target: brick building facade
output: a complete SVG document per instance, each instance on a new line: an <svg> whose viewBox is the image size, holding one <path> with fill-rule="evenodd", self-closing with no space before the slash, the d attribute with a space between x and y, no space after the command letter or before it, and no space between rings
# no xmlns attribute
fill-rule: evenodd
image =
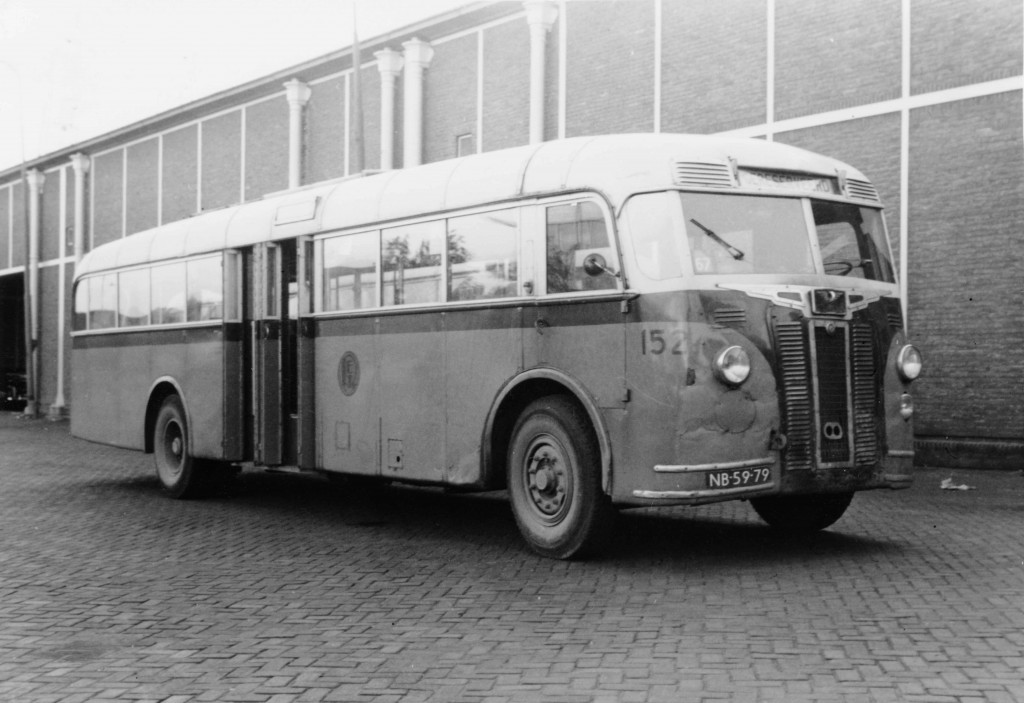
<svg viewBox="0 0 1024 703"><path fill-rule="evenodd" d="M395 168L560 137L616 132L728 133L789 143L846 160L870 175L882 195L894 244L900 251L911 333L926 355L926 372L916 386L918 449L923 460L948 465L1003 465L1024 459L1024 160L1024 11L1018 0L965 3L952 0L626 0L586 2L535 0L479 3L363 43L360 72L366 169ZM25 352L24 317L37 323L38 409L57 417L68 410L70 288L77 256L102 243L200 212L255 199L272 192L349 174L355 169L352 50L345 49L40 158L0 173L0 372L23 370L34 356ZM24 288L38 288L34 309L24 306Z"/></svg>

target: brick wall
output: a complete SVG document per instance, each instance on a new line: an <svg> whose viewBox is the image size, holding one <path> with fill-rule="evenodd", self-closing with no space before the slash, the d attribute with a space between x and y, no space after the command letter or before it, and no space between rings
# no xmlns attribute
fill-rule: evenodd
<svg viewBox="0 0 1024 703"><path fill-rule="evenodd" d="M92 243L93 247L121 238L123 234L123 181L124 171L123 167L124 153L122 148L94 157L91 175L94 193L94 211L92 231Z"/></svg>
<svg viewBox="0 0 1024 703"><path fill-rule="evenodd" d="M10 200L11 186L0 188L0 269L4 269L13 265L10 260L11 252L11 236L10 221L11 207Z"/></svg>
<svg viewBox="0 0 1024 703"><path fill-rule="evenodd" d="M202 122L201 204L203 211L235 204L240 201L241 141L241 110L236 110Z"/></svg>
<svg viewBox="0 0 1024 703"><path fill-rule="evenodd" d="M925 352L926 370L915 391L919 409L916 430L919 435L1024 439L1024 404L1020 403L1024 380L1024 282L1024 256L1021 244L1024 233L1024 161L1022 157L1021 92L1016 92L921 109L911 112L909 264L910 330Z"/></svg>
<svg viewBox="0 0 1024 703"><path fill-rule="evenodd" d="M125 212L126 228L126 235L149 229L158 225L159 151L159 140L154 138L129 146L127 152L127 170L125 182L126 204Z"/></svg>
<svg viewBox="0 0 1024 703"><path fill-rule="evenodd" d="M289 155L288 151L289 111L287 100L279 95L273 98L245 107L245 200L256 199L267 193L287 189L288 183Z"/></svg>
<svg viewBox="0 0 1024 703"><path fill-rule="evenodd" d="M529 142L529 113L530 69L529 30L525 21L512 21L490 28L484 31L483 66L483 88L482 139L484 151L488 151L522 145ZM557 81L556 73L548 81Z"/></svg>
<svg viewBox="0 0 1024 703"><path fill-rule="evenodd" d="M654 0L625 0L617 3L570 3L566 4L567 52L567 79L566 136L627 132L650 131L653 127L654 40Z"/></svg>
<svg viewBox="0 0 1024 703"><path fill-rule="evenodd" d="M360 77L361 86L364 145L364 169L380 169L380 76L376 64L361 70ZM351 154L355 144L355 119L357 118L354 105L350 105L350 118L352 126L350 132L349 167L352 173L356 172L356 164ZM402 157L400 141L396 139L395 146L395 162L396 168L401 162ZM400 134L402 127L401 116L396 113L395 120L396 128ZM401 93L401 82L396 88L396 103Z"/></svg>
<svg viewBox="0 0 1024 703"><path fill-rule="evenodd" d="M61 183L60 168L45 173L45 180L40 201L40 261L46 261L60 256L61 243L63 239L60 219Z"/></svg>
<svg viewBox="0 0 1024 703"><path fill-rule="evenodd" d="M315 182L343 176L345 172L346 147L344 117L346 109L345 80L343 75L311 85L311 97L306 107L305 126L304 182Z"/></svg>
<svg viewBox="0 0 1024 703"><path fill-rule="evenodd" d="M1022 44L1024 40L1024 4L1011 0L977 0L970 2L959 0L911 0L911 89L914 94L944 89L1021 74L1024 51Z"/></svg>
<svg viewBox="0 0 1024 703"><path fill-rule="evenodd" d="M197 211L197 166L198 126L191 125L165 134L163 138L163 185L162 218L164 223L186 218Z"/></svg>
<svg viewBox="0 0 1024 703"><path fill-rule="evenodd" d="M423 163L456 157L456 136L463 134L474 134L474 148L477 140L477 103L478 39L476 33L434 45L434 56L424 78Z"/></svg>
<svg viewBox="0 0 1024 703"><path fill-rule="evenodd" d="M781 0L776 6L776 118L780 119L828 111L895 98L900 95L901 63L901 28L900 3L892 0Z"/></svg>
<svg viewBox="0 0 1024 703"><path fill-rule="evenodd" d="M662 132L703 133L726 130L763 122L766 114L766 11L764 2L751 2L747 0L689 0L685 2L664 2L662 14Z"/></svg>

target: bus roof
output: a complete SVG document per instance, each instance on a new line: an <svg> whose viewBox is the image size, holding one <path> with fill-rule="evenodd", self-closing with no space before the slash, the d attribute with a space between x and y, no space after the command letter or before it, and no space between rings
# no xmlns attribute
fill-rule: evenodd
<svg viewBox="0 0 1024 703"><path fill-rule="evenodd" d="M862 173L843 162L791 146L755 139L669 134L634 134L579 137L491 152L359 177L343 178L264 197L259 201L218 209L132 235L98 247L84 257L77 268L76 277L103 270L206 253L302 235L341 230L466 207L562 192L597 190L617 206L633 193L683 187L708 188L735 188L735 168L823 176L859 184L849 195L878 203L877 193Z"/></svg>

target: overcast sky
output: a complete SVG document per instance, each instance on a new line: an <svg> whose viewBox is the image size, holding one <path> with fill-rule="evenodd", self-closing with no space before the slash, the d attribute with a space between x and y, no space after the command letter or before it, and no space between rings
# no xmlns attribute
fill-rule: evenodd
<svg viewBox="0 0 1024 703"><path fill-rule="evenodd" d="M352 2L356 2L360 38L364 40L472 2L468 0L0 0L0 172L19 164L23 156L28 160L103 134L170 109L352 45Z"/></svg>

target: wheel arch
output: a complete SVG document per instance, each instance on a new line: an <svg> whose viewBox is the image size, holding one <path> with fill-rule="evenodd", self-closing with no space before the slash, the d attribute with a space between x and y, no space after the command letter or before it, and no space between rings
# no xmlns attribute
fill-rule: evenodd
<svg viewBox="0 0 1024 703"><path fill-rule="evenodd" d="M586 414L597 442L600 459L602 490L610 496L611 490L612 451L609 436L597 404L583 384L571 376L555 369L537 368L522 373L511 379L497 395L486 418L481 449L481 464L484 469L483 482L487 488L500 488L505 486L507 467L507 453L516 421L529 403L546 395L562 395L570 398L581 407Z"/></svg>
<svg viewBox="0 0 1024 703"><path fill-rule="evenodd" d="M157 415L165 399L172 395L178 395L185 413L186 429L191 435L191 423L187 404L184 394L176 380L171 377L163 377L154 381L150 390L145 414L144 427L144 453L154 453L153 437Z"/></svg>

